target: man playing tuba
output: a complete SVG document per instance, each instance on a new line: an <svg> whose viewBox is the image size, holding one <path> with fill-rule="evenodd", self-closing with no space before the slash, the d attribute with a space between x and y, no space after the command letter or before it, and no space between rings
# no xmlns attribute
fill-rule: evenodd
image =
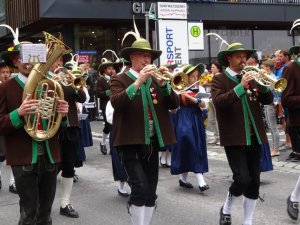
<svg viewBox="0 0 300 225"><path fill-rule="evenodd" d="M24 116L28 116L37 110L39 100L33 99L29 96L22 102L23 89L29 76L31 65L21 62L19 50L20 46L17 35L13 32L15 38L14 43L15 45L12 51L6 51L1 54L2 59L9 65L17 69L19 72L16 77L1 85L0 92L0 134L5 137L7 165L11 165L15 179L16 186L20 199L19 203L20 207L20 225L27 224L39 224L48 225L52 224L51 215L51 208L55 195L56 185L57 165L60 160L60 156L58 138L57 134L48 140L38 142L28 135L24 128ZM63 117L68 111L68 103L63 100L58 100L56 110L57 113L61 113ZM39 127L43 125L39 123Z"/></svg>

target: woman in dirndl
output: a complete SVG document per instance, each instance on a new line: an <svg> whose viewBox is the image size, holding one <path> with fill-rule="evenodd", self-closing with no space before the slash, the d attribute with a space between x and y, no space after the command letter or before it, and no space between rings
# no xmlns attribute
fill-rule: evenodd
<svg viewBox="0 0 300 225"><path fill-rule="evenodd" d="M193 188L193 185L187 181L188 172L193 172L196 176L198 185L201 193L209 188L204 179L203 173L208 172L208 164L206 140L206 136L204 122L206 116L205 103L199 98L194 97L199 91L204 93L205 92L204 88L198 85L200 83L195 84L195 82L199 80L200 75L204 72L204 64L199 64L195 66L188 65L183 68L183 72L188 76L188 85L196 84L194 86L180 93L181 102L180 107L173 117L174 127L177 143L172 146L172 151L171 174L174 175L180 175L179 182L180 187L187 188Z"/></svg>

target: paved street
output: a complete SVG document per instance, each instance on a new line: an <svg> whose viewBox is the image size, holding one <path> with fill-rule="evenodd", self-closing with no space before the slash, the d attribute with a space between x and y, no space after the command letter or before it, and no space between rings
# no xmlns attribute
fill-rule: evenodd
<svg viewBox="0 0 300 225"><path fill-rule="evenodd" d="M197 187L196 177L190 173L189 181L194 184L194 189L190 190L185 190L179 187L178 182L178 176L171 176L169 170L164 168L160 168L160 173L158 189L158 206L153 218L152 225L218 225L219 211L223 203L231 181L231 174L225 156L221 147L208 145L209 157L209 173L205 174L206 180L210 187L208 191L201 193ZM130 225L130 219L126 210L126 202L127 200L117 195L117 183L113 181L110 156L104 156L100 154L99 147L99 135L102 125L100 121L91 123L94 134L94 146L86 149L87 159L83 167L76 170L76 172L79 176L79 181L74 184L73 192L71 198L71 202L80 215L78 219L67 218L59 214L59 203L61 192L60 175L58 181L56 198L53 207L53 224L58 225L70 224L79 225ZM299 167L297 163L287 163L285 159L289 152L287 151L282 151L280 156L273 159L274 171L262 174L261 185L261 196L266 201L257 203L253 224L258 225L282 225L295 224L288 217L286 213L286 198L290 193L299 175L300 171ZM0 225L6 225L17 224L19 215L18 210L18 197L8 192L8 185L9 167L3 166L2 179L3 187L0 193ZM233 225L242 224L242 203L240 198L235 205L232 219ZM284 137L281 133L281 141Z"/></svg>

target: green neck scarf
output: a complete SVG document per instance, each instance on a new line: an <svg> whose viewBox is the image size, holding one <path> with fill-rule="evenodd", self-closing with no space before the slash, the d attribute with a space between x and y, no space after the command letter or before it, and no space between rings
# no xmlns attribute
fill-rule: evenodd
<svg viewBox="0 0 300 225"><path fill-rule="evenodd" d="M250 109L249 103L248 101L247 94L246 94L241 97L242 103L244 120L246 137L247 145L251 145L251 137L249 119L250 119L252 125L257 139L259 144L262 144L261 139L258 132L254 118ZM225 74L226 76L237 84L239 84L239 82L236 78L232 76L226 71L225 70Z"/></svg>
<svg viewBox="0 0 300 225"><path fill-rule="evenodd" d="M150 107L150 108L152 115L154 126L160 147L164 147L164 143L162 137L157 117L152 100L152 99L150 91L150 86L152 82L152 78L148 78L147 81L140 86L141 94L142 98L144 115L145 129L145 136L146 144L150 144L150 139L149 124L148 107ZM130 73L131 72L127 70L126 75L134 81L137 79L134 75Z"/></svg>
<svg viewBox="0 0 300 225"><path fill-rule="evenodd" d="M32 142L32 164L33 164L37 163L38 153L38 141L33 139ZM47 154L51 163L54 164L54 161L52 157L50 149L49 142L48 140L45 140L45 143ZM23 90L25 85L25 84L17 75L15 78L17 82L21 87ZM44 130L46 130L47 124L46 120L44 119L42 119L42 125ZM38 95L40 95L41 90L41 86L40 86L38 91Z"/></svg>

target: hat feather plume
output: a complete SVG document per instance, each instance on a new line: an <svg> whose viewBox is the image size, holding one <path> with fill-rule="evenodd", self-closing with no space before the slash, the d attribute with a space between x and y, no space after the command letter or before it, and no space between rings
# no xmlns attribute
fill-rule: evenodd
<svg viewBox="0 0 300 225"><path fill-rule="evenodd" d="M218 37L216 38L221 40L221 42L220 46L219 51L221 50L223 44L227 44L225 45L229 46L228 42L221 37L221 36L216 33L210 33L206 34L206 36L210 36L210 35Z"/></svg>
<svg viewBox="0 0 300 225"><path fill-rule="evenodd" d="M13 29L13 28L8 25L4 24L0 24L1 27L5 27L10 30L14 38L13 42L15 46L19 44L19 39L18 41L19 34L19 30L17 27L15 32Z"/></svg>
<svg viewBox="0 0 300 225"><path fill-rule="evenodd" d="M300 25L300 19L298 19L294 21L293 24L292 28L290 30L290 34L292 34L293 29Z"/></svg>
<svg viewBox="0 0 300 225"><path fill-rule="evenodd" d="M116 53L114 53L116 52L110 49L108 49L104 51L102 55L103 55L107 52L111 52L115 57L117 60L120 60Z"/></svg>
<svg viewBox="0 0 300 225"><path fill-rule="evenodd" d="M133 16L134 31L135 32L131 31L130 31L126 33L125 34L122 40L122 46L123 44L123 43L125 39L128 35L133 35L137 40L140 39L141 39L141 37L136 25L134 18Z"/></svg>

